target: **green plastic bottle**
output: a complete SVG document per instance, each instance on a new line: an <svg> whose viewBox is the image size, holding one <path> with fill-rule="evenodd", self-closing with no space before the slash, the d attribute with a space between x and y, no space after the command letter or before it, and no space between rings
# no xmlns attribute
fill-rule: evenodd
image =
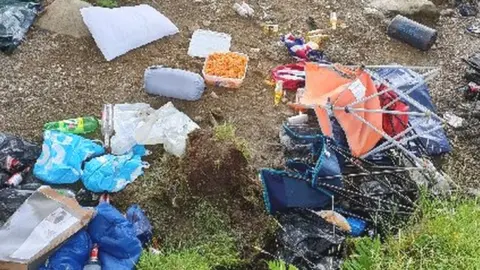
<svg viewBox="0 0 480 270"><path fill-rule="evenodd" d="M64 120L63 121L51 122L44 124L44 130L55 130L68 133L80 134L84 134L89 133L94 131L98 128L99 124L98 120L94 117L80 117L80 118Z"/></svg>

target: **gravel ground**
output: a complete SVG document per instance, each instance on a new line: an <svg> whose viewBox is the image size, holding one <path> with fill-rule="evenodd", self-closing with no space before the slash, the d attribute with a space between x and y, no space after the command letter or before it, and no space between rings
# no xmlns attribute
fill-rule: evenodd
<svg viewBox="0 0 480 270"><path fill-rule="evenodd" d="M176 24L182 32L174 36L160 40L131 52L111 62L106 62L91 37L79 39L58 35L34 28L30 30L24 43L10 56L0 55L0 127L1 131L18 134L41 142L41 128L44 122L86 115L99 115L103 103L146 102L157 108L164 104L168 99L146 95L142 89L144 69L151 65L161 64L201 73L203 61L189 57L187 51L190 36L195 29L204 28L232 34L232 50L248 54L251 58L244 86L236 91L209 88L199 102L184 102L172 100L175 105L197 121L203 127L209 126L209 110L221 111L224 118L236 126L238 134L248 140L256 167L272 166L281 163L277 136L280 124L291 112L285 107L273 108L273 90L263 82L272 67L293 61L275 37L266 37L261 30L262 19L258 18L263 13L261 6L268 7L267 12L274 22L280 25L280 32L302 33L307 30L306 17L312 16L320 28L327 28L330 11L336 11L340 20L346 24L347 28L331 32L332 38L325 48L326 54L332 59L341 63L382 64L394 62L406 65L425 65L442 67L442 72L431 85L434 98L440 113L450 110L456 112L464 101L453 89L465 83L462 78L466 66L460 61L480 46L480 39L465 34L464 30L471 20L459 17L441 17L436 27L440 33L436 47L427 52L422 52L402 43L388 38L381 20L364 15L365 2L355 0L308 0L286 1L277 0L249 1L257 12L257 19L250 20L239 17L230 7L234 1L220 0L167 0L155 2L121 2L122 5L146 3L156 7ZM460 184L473 187L477 185L477 122L470 120L466 131L448 131L455 149L444 165L444 169ZM211 96L214 90L218 98Z"/></svg>

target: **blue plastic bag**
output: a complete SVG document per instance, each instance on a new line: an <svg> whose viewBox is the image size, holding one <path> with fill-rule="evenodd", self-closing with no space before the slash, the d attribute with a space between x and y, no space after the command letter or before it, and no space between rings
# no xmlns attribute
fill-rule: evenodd
<svg viewBox="0 0 480 270"><path fill-rule="evenodd" d="M68 240L54 253L50 256L45 266L40 267L40 270L82 270L86 262L88 261L90 252L92 248L92 245L89 234L84 230L80 230Z"/></svg>
<svg viewBox="0 0 480 270"><path fill-rule="evenodd" d="M134 204L127 209L126 216L127 218L133 225L137 235L137 237L142 243L144 245L151 241L152 237L152 227L148 219L139 205Z"/></svg>
<svg viewBox="0 0 480 270"><path fill-rule="evenodd" d="M81 166L84 161L91 157L100 155L104 153L104 148L100 145L90 140L77 135L48 130L44 132L44 141L42 147L42 152L35 165L33 173L39 179L51 184L70 184L79 180L82 174Z"/></svg>
<svg viewBox="0 0 480 270"><path fill-rule="evenodd" d="M141 156L130 154L120 156L106 155L92 159L85 164L82 180L86 188L91 191L96 193L107 192L111 193L120 191L125 188L128 184L132 182L139 176L143 174L143 168L147 165L141 161Z"/></svg>
<svg viewBox="0 0 480 270"><path fill-rule="evenodd" d="M137 237L133 224L129 221L114 207L107 203L101 203L96 208L97 212L95 216L88 226L88 231L93 242L99 245L99 258L102 265L102 270L114 270L133 269L140 257L142 252L142 246L140 241Z"/></svg>

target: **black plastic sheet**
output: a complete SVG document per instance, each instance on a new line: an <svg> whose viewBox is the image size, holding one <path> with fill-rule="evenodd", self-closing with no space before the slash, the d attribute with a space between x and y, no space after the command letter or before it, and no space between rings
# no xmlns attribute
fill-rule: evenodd
<svg viewBox="0 0 480 270"><path fill-rule="evenodd" d="M0 190L0 228L8 219L23 203L34 191L25 190L21 190L8 188L9 189L4 189Z"/></svg>
<svg viewBox="0 0 480 270"><path fill-rule="evenodd" d="M277 237L278 247L277 253L278 257L288 263L296 266L300 269L338 269L341 262L340 256L345 238L344 234L339 228L335 228L317 215L307 210L293 210L279 215L278 220L282 227Z"/></svg>
<svg viewBox="0 0 480 270"><path fill-rule="evenodd" d="M3 0L0 0L0 51L11 53L21 42L30 27L33 23L41 6L39 1L4 0Z"/></svg>

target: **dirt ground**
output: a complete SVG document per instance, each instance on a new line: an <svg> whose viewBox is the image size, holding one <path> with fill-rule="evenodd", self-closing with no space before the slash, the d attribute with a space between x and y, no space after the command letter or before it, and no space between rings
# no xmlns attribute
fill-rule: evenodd
<svg viewBox="0 0 480 270"><path fill-rule="evenodd" d="M436 27L440 33L436 47L427 52L422 52L402 43L388 38L385 34L385 27L379 19L364 17L365 2L353 0L299 0L295 1L267 0L250 0L258 18L251 20L237 16L231 8L233 1L221 0L174 0L154 1L119 2L123 5L147 3L161 11L179 27L180 33L135 50L110 62L106 62L91 37L79 39L58 35L34 28L30 30L23 44L10 56L0 54L0 130L24 136L40 142L44 122L86 115L99 115L104 103L147 102L157 109L169 99L147 95L143 90L143 73L146 67L160 64L201 73L203 61L186 55L192 31L203 28L232 34L232 50L248 54L251 58L244 86L238 90L214 89L209 87L199 102L171 101L180 109L196 120L203 127L209 126L209 111L213 109L221 111L225 119L236 126L238 135L247 139L253 158L253 165L257 168L280 164L280 150L277 143L280 124L291 112L285 107L274 108L273 103L273 90L263 82L272 67L294 61L278 43L278 38L265 36L262 32L258 15L262 15L262 7L268 7L267 12L274 22L279 24L281 33L293 32L298 34L307 30L306 17L312 16L320 28L327 28L330 11L337 11L338 17L348 27L331 33L331 40L325 47L326 54L332 59L341 63L385 64L393 62L412 66L425 65L442 67L442 72L431 85L434 98L440 113L450 110L456 111L464 102L454 89L464 83L462 77L465 66L460 60L476 50L480 44L480 39L464 34L464 28L473 20L459 17L441 17ZM472 120L467 131L448 131L455 149L444 168L457 182L474 187L478 184L476 169L478 162L477 143L478 123ZM211 97L212 90L217 94L218 98ZM254 48L260 48L260 53L253 52Z"/></svg>

